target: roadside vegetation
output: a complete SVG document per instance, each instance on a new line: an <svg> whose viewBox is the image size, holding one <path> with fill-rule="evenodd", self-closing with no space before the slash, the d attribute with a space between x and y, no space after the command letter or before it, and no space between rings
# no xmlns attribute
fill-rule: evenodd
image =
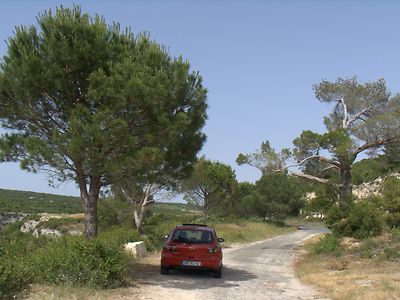
<svg viewBox="0 0 400 300"><path fill-rule="evenodd" d="M400 275L398 267L400 263L400 233L399 229L392 229L384 234L366 239L360 240L348 238L339 238L334 235L327 235L321 238L317 237L311 240L307 241L295 266L295 270L301 281L315 286L328 297L332 299L344 300L351 299L374 299L378 300L395 299L400 299Z"/></svg>
<svg viewBox="0 0 400 300"><path fill-rule="evenodd" d="M326 210L327 216L326 220L333 233L309 240L303 248L302 253L295 266L296 272L301 280L318 287L333 299L400 299L400 274L398 268L400 261L400 179L389 176L384 181L382 187L382 196L352 202L347 211L343 212L333 205ZM318 196L314 200L319 202Z"/></svg>
<svg viewBox="0 0 400 300"><path fill-rule="evenodd" d="M39 219L34 215L22 221L9 225L0 235L0 299L6 299L30 294L30 286L34 286L35 294L47 295L46 290L56 291L61 297L64 290L81 295L91 294L87 291L95 291L99 297L110 292L98 290L121 287L122 290L135 280L129 269L136 261L122 250L125 242L144 241L148 251L160 251L165 237L177 224L194 222L198 223L204 221L201 211L192 207L187 208L182 204L157 203L149 209L143 225L144 235L140 235L134 227L131 212L127 211L125 206L112 205L113 209L107 209L108 201L105 208L101 200L99 208L100 232L95 239L88 241L82 235L78 236L65 235L59 238L41 236L37 238L28 233L20 233L20 225L30 218ZM264 222L258 218L249 219L231 216L225 218L214 215L208 223L215 227L219 236L226 239L225 247L238 243L255 241L297 230L293 227ZM65 218L63 219L52 219L38 225L55 229L67 229L83 223L81 218ZM112 200L114 204L119 202Z"/></svg>

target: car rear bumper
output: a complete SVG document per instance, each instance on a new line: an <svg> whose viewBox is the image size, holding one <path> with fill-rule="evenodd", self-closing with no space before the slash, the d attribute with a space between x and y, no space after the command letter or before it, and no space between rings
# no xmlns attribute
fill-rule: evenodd
<svg viewBox="0 0 400 300"><path fill-rule="evenodd" d="M172 268L189 269L207 269L211 270L216 271L220 269L222 265L222 257L218 256L211 256L208 258L187 258L177 257L175 256L171 253L163 253L161 259L161 265L164 267ZM184 266L183 263L184 260L189 260L202 262L200 266Z"/></svg>

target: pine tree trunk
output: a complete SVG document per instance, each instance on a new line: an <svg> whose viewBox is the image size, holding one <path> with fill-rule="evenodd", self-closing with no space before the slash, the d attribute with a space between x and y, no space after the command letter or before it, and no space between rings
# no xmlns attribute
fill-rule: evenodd
<svg viewBox="0 0 400 300"><path fill-rule="evenodd" d="M101 185L101 181L100 177L90 177L89 192L87 189L87 185L84 176L82 176L82 171L78 175L78 182L80 189L81 197L84 202L85 224L85 229L84 234L87 239L91 239L97 236L98 228L97 207Z"/></svg>
<svg viewBox="0 0 400 300"><path fill-rule="evenodd" d="M85 216L85 238L90 239L96 236L97 236L98 227L97 212L97 208L98 196L97 198L92 195L89 194L84 200Z"/></svg>
<svg viewBox="0 0 400 300"><path fill-rule="evenodd" d="M351 166L346 166L340 169L340 181L341 179L339 198L339 203L342 210L343 210L347 209L350 202L352 198L352 179Z"/></svg>

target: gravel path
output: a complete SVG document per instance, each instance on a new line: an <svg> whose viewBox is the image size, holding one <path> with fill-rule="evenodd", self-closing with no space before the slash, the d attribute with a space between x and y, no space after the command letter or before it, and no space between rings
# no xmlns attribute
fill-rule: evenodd
<svg viewBox="0 0 400 300"><path fill-rule="evenodd" d="M224 249L224 265L222 279L215 279L209 272L184 270L171 270L170 275L166 276L159 275L159 257L143 266L141 280L136 282L140 291L139 299L171 299L176 300L185 299L200 299L204 300L219 299L275 299L279 300L290 299L322 299L314 289L301 283L295 277L292 265L294 254L294 249L306 239L314 235L328 231L320 227L304 226L296 232L279 236L263 241L227 249Z"/></svg>

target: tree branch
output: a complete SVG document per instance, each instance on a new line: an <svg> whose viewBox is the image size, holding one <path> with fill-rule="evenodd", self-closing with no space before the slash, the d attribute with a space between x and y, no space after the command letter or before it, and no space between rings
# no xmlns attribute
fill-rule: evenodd
<svg viewBox="0 0 400 300"><path fill-rule="evenodd" d="M372 107L370 106L365 109L361 111L351 118L348 122L347 127L348 127L357 120L360 119L363 121L366 121L360 117L366 113L371 110Z"/></svg>
<svg viewBox="0 0 400 300"><path fill-rule="evenodd" d="M309 160L317 158L321 161L325 162L338 168L341 166L339 162L335 161L319 155L313 155L303 159L303 160L296 164L293 164L276 171L281 171L286 170L292 167L300 166L302 165Z"/></svg>
<svg viewBox="0 0 400 300"><path fill-rule="evenodd" d="M334 168L338 169L340 168L334 165L332 165L322 170L320 173L321 174L329 170Z"/></svg>
<svg viewBox="0 0 400 300"><path fill-rule="evenodd" d="M387 144L393 143L399 141L399 137L396 136L385 140L377 140L373 142L369 143L368 142L361 146L356 149L353 154L356 155L368 149L380 146Z"/></svg>
<svg viewBox="0 0 400 300"><path fill-rule="evenodd" d="M344 100L344 97L342 97L340 101L341 104L342 102L343 107L343 111L344 115L342 124L344 129L348 128L348 124L349 118L347 106Z"/></svg>
<svg viewBox="0 0 400 300"><path fill-rule="evenodd" d="M330 181L326 179L325 179L310 175L302 173L296 172L292 172L291 174L295 176L304 178L315 181L321 183L326 183Z"/></svg>

